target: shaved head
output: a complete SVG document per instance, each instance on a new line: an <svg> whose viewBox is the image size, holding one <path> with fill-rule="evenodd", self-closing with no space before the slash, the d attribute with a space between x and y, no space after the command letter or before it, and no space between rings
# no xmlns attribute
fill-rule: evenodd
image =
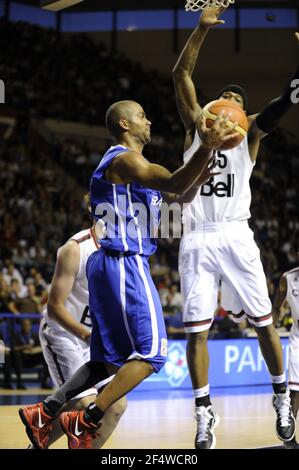
<svg viewBox="0 0 299 470"><path fill-rule="evenodd" d="M112 104L107 110L105 118L105 122L106 126L112 135L116 137L121 133L121 128L119 122L122 118L128 120L131 115L133 110L138 108L142 109L140 105L137 102L129 100L122 100L124 101L119 101Z"/></svg>

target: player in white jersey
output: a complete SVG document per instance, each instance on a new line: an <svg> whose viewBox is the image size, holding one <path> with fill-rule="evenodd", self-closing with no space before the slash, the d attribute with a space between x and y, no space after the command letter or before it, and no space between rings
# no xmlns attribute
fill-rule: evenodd
<svg viewBox="0 0 299 470"><path fill-rule="evenodd" d="M194 189L193 200L183 212L184 233L180 246L179 267L184 304L183 319L187 336L187 359L195 397L197 428L195 447L201 449L214 448L216 440L213 430L220 420L211 408L208 376L209 358L207 346L208 331L212 323L217 304L217 296L220 280L224 286L222 291L223 307L231 313L236 321L241 321L245 315L257 332L260 347L272 378L274 392L273 405L277 413L276 430L278 437L285 442L293 438L295 430L295 421L292 414L289 393L287 388L280 339L272 323L271 304L268 294L265 276L261 262L259 251L247 221L250 216L250 205L251 197L249 181L256 159L261 139L275 128L281 118L292 105L293 82L291 79L282 95L267 106L260 114L248 117L249 127L248 136L234 149L215 152L215 158L221 174L214 176L198 189ZM191 77L195 66L200 48L210 28L224 22L218 19L224 8L211 7L203 11L197 26L188 40L173 70L173 74L177 104L186 132L184 162L188 160L201 143L202 109L197 100L195 87ZM247 98L243 89L237 85L228 85L216 97L234 102L246 111L247 107ZM298 69L292 80L299 78Z"/></svg>
<svg viewBox="0 0 299 470"><path fill-rule="evenodd" d="M86 265L88 257L99 248L94 226L73 235L58 251L55 272L53 278L49 295L49 299L43 320L40 326L40 339L45 359L47 363L52 380L57 387L61 386L84 364L90 360L90 350L89 343L92 327L89 315L89 297L86 273ZM100 435L93 442L93 448L101 448L115 428L126 407L126 402L125 398L113 404L105 415ZM81 410L95 400L98 390L104 386L110 379L111 369L103 376L103 381L91 388L77 395L69 404L68 409ZM49 438L48 446L52 445L63 433L57 418L54 422Z"/></svg>
<svg viewBox="0 0 299 470"><path fill-rule="evenodd" d="M273 306L273 315L275 325L279 318L283 304L287 301L291 311L293 322L290 333L289 342L288 371L288 384L289 384L291 400L294 417L297 417L299 406L299 266L282 274L279 284L279 288L277 289ZM296 448L298 445L295 438L291 441L284 444L288 448Z"/></svg>

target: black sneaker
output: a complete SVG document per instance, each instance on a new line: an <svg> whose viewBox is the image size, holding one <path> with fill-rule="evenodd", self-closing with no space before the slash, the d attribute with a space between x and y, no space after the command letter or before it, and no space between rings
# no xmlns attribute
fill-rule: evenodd
<svg viewBox="0 0 299 470"><path fill-rule="evenodd" d="M289 390L287 390L286 393L278 394L273 394L273 406L277 414L276 427L276 432L279 439L287 442L292 440L295 434L295 420L292 411Z"/></svg>
<svg viewBox="0 0 299 470"><path fill-rule="evenodd" d="M214 413L211 407L200 406L195 408L195 415L197 422L197 431L195 439L195 449L211 449L215 448L216 442L216 438L213 429L218 425L220 420L217 414Z"/></svg>

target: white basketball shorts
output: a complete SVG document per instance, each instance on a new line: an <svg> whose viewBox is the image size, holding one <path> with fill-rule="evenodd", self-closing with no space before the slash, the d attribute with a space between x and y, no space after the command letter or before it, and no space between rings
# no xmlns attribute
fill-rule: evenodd
<svg viewBox="0 0 299 470"><path fill-rule="evenodd" d="M290 390L299 391L299 331L298 320L294 319L294 323L291 330L289 340L289 353L288 374L288 382Z"/></svg>
<svg viewBox="0 0 299 470"><path fill-rule="evenodd" d="M88 344L80 340L70 333L58 327L49 326L43 318L40 325L39 335L44 357L48 367L50 375L55 387L61 387L67 380L71 378L80 367L90 360L90 349ZM93 387L79 394L72 399L79 399L90 395L97 394L97 390L101 388L112 379L112 376L97 384Z"/></svg>
<svg viewBox="0 0 299 470"><path fill-rule="evenodd" d="M217 301L220 279L225 286L222 298L222 305L224 309L232 312L235 321L240 321L246 316L250 323L258 327L262 327L272 323L271 304L268 294L266 279L260 257L259 250L254 240L253 233L246 222L233 222L205 224L195 231L184 234L180 244L179 263L179 269L181 281L181 288L184 300L183 319L186 333L200 332L210 328L217 306Z"/></svg>

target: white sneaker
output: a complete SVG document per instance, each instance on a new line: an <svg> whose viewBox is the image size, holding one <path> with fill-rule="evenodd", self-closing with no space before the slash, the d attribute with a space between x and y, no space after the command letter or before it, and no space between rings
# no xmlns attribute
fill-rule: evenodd
<svg viewBox="0 0 299 470"><path fill-rule="evenodd" d="M213 412L211 405L207 407L203 406L195 407L195 417L197 421L197 431L195 439L195 449L211 449L215 448L216 442L216 437L213 431L215 427L219 424L220 420L218 415Z"/></svg>
<svg viewBox="0 0 299 470"><path fill-rule="evenodd" d="M292 411L289 390L285 392L287 393L275 394L274 393L272 403L274 408L277 414L276 427L276 432L279 439L287 442L292 440L295 434L295 420Z"/></svg>

